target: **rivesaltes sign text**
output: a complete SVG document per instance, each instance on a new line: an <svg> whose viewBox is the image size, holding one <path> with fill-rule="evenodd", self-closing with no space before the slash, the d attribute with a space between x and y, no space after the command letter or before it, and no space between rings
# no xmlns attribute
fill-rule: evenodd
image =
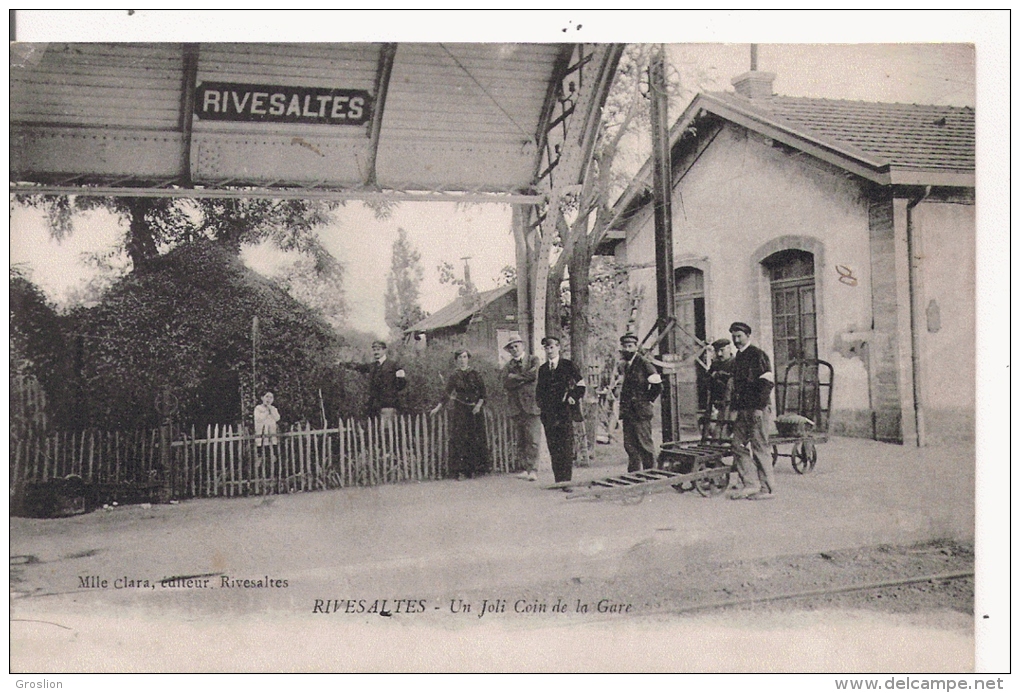
<svg viewBox="0 0 1020 693"><path fill-rule="evenodd" d="M196 87L195 114L199 119L215 121L295 123L349 125L361 125L368 121L371 96L364 90L205 82Z"/></svg>

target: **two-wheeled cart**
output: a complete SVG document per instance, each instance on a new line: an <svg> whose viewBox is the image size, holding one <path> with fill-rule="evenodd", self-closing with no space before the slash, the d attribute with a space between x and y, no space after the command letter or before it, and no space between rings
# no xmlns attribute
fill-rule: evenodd
<svg viewBox="0 0 1020 693"><path fill-rule="evenodd" d="M803 359L790 362L786 367L783 379L776 384L777 417L775 421L778 434L770 436L769 441L772 450L773 466L777 463L780 457L790 459L793 469L800 474L805 474L813 470L817 462L817 445L827 442L833 390L833 368L829 362ZM790 445L786 453L781 447Z"/></svg>

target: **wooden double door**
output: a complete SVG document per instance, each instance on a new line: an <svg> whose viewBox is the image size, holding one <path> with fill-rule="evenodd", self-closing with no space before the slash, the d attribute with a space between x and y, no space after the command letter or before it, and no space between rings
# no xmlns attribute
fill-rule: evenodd
<svg viewBox="0 0 1020 693"><path fill-rule="evenodd" d="M770 279L773 337L773 363L776 379L781 381L789 363L796 360L818 358L816 317L816 291L814 273L814 256L807 251L789 250L772 255L765 263Z"/></svg>

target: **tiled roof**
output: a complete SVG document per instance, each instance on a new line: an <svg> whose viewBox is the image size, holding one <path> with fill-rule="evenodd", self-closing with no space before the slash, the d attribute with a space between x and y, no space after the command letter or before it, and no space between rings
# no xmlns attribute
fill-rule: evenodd
<svg viewBox="0 0 1020 693"><path fill-rule="evenodd" d="M730 92L713 92L707 95L746 113L767 119L775 125L810 138L880 166L956 171L973 171L975 167L975 112L973 108L944 106L820 99L816 98L776 96L766 99L752 99Z"/></svg>
<svg viewBox="0 0 1020 693"><path fill-rule="evenodd" d="M459 296L452 302L434 313L408 328L405 333L425 332L441 328L454 326L459 324L512 290L516 290L516 284L510 284L492 290L481 292L469 297Z"/></svg>

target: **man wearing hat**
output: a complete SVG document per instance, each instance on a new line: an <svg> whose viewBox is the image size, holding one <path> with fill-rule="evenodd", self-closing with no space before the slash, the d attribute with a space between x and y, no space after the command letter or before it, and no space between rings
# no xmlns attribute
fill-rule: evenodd
<svg viewBox="0 0 1020 693"><path fill-rule="evenodd" d="M703 434L705 438L713 439L728 436L730 425L733 356L731 350L731 340L724 338L720 338L711 343L714 352L711 365L708 371L709 387L709 400L707 408L707 414L708 420L704 422Z"/></svg>
<svg viewBox="0 0 1020 693"><path fill-rule="evenodd" d="M513 333L504 348L510 355L510 361L503 367L501 375L502 382L507 394L509 408L517 436L517 453L524 470L518 477L530 481L537 481L537 463L541 433L540 412L535 398L537 376L540 365L539 357L527 355L524 343L519 334Z"/></svg>
<svg viewBox="0 0 1020 693"><path fill-rule="evenodd" d="M367 364L352 362L345 362L340 365L369 375L369 399L367 407L370 416L379 416L385 425L391 425L395 419L398 406L399 392L405 388L407 383L406 374L401 366L388 357L387 344L381 340L374 340L371 346L373 361Z"/></svg>
<svg viewBox="0 0 1020 693"><path fill-rule="evenodd" d="M654 467L655 458L651 427L653 412L653 403L662 391L662 379L654 365L638 351L638 338L633 333L627 333L620 338L622 360L619 366L622 376L622 385L620 395L620 419L623 423L624 447L628 456L628 472L634 472Z"/></svg>
<svg viewBox="0 0 1020 693"><path fill-rule="evenodd" d="M547 361L537 370L536 399L551 459L555 483L571 481L574 452L574 442L572 409L578 405L585 392L585 383L577 368L571 361L560 357L560 340L553 336L546 336L542 341Z"/></svg>
<svg viewBox="0 0 1020 693"><path fill-rule="evenodd" d="M738 351L733 360L732 373L733 386L732 407L736 413L732 442L737 470L743 487L730 494L731 499L767 500L772 498L775 491L773 467L768 448L768 430L771 423L771 392L774 386L774 379L769 357L760 349L750 343L751 327L745 323L735 322L730 327L731 338Z"/></svg>

